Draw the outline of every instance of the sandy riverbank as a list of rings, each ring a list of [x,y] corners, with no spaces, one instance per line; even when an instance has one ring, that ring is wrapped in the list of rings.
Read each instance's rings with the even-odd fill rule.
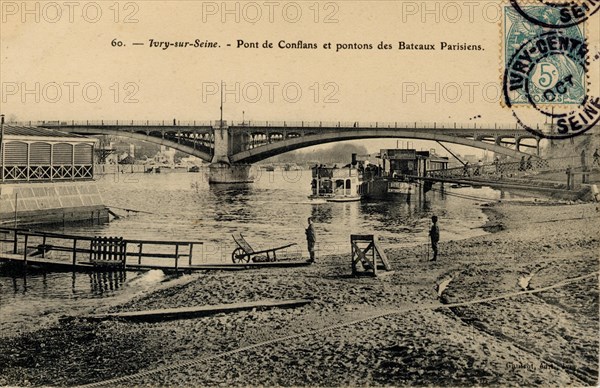
[[[110,385],[227,386],[469,385],[582,386],[598,384],[599,285],[597,275],[545,291],[449,308],[448,303],[464,302],[529,289],[537,289],[599,271],[600,215],[596,204],[535,204],[514,202],[501,204],[486,210],[493,234],[457,241],[443,242],[443,223],[440,261],[424,261],[424,246],[387,252],[396,272],[378,279],[350,277],[350,257],[327,257],[308,268],[260,270],[237,273],[209,273],[190,276],[189,281],[106,310],[117,311],[225,303],[266,299],[313,298],[313,304],[297,309],[244,312],[196,319],[147,324],[116,322],[93,323],[80,320],[63,323],[17,337],[0,339],[0,385],[72,385],[90,383],[193,360],[202,360],[187,367],[137,377]],[[300,332],[309,334],[209,360],[202,358]],[[336,328],[331,326],[394,311],[396,313]],[[437,284],[447,285],[440,297]]]

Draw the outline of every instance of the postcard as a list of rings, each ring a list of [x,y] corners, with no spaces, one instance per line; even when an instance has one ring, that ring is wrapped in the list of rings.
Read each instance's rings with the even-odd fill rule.
[[[178,0],[0,1],[0,386],[590,386],[598,384],[600,235],[600,0],[273,0]]]

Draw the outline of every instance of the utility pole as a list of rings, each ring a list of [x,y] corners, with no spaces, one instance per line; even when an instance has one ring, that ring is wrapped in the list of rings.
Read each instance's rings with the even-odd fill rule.
[[[223,125],[223,86],[224,84],[222,80],[221,83],[221,88],[220,111],[220,126],[222,129]]]

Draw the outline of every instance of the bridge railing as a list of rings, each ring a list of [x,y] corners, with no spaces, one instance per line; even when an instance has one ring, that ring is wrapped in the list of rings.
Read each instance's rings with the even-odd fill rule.
[[[535,172],[566,171],[567,168],[577,169],[581,167],[581,159],[577,156],[568,157],[545,159],[536,158],[526,159],[514,162],[499,162],[485,163],[481,165],[474,164],[470,164],[460,167],[438,170],[432,170],[427,172],[427,176],[440,179],[455,179],[496,177],[516,177]]]
[[[129,126],[136,127],[171,127],[175,126],[188,127],[212,127],[218,125],[218,121],[191,121],[169,120],[73,120],[69,121],[25,121],[10,123],[7,125],[26,126],[51,127],[68,127],[97,126],[114,126],[125,127]]]
[[[296,128],[379,128],[402,129],[441,129],[464,130],[471,130],[484,129],[489,130],[493,129],[497,130],[522,131],[518,124],[512,123],[503,124],[493,123],[448,123],[426,122],[407,122],[403,121],[391,122],[376,122],[354,121],[259,121],[249,120],[247,121],[234,121],[230,123],[231,126],[238,127],[269,128],[283,128],[287,127]]]
[[[478,130],[525,131],[515,123],[487,123],[475,122],[471,123],[415,122],[397,121],[393,122],[349,121],[262,121],[247,120],[234,121],[224,122],[232,127],[277,128],[287,127],[298,128],[379,128],[402,129],[430,129],[467,130]],[[52,121],[24,121],[7,123],[7,125],[51,127],[80,127],[84,126],[139,127],[171,127],[175,126],[186,127],[219,127],[219,120],[205,121],[185,121],[172,119],[170,120],[76,120],[64,121],[60,120]]]

